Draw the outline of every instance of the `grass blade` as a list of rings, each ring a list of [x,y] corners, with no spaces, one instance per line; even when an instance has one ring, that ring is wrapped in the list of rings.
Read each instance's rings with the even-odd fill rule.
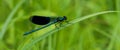
[[[84,17],[75,19],[66,24],[62,25],[63,26],[58,29],[59,28],[57,28],[50,31],[49,31],[43,35],[35,39],[34,39],[23,47],[20,49],[25,50],[31,47],[38,42],[42,40],[56,32],[60,30],[69,26],[78,22],[80,22],[87,19],[98,16],[99,15],[110,13],[113,13],[117,11],[102,11],[104,12],[100,12],[89,15],[85,16]]]
[[[15,7],[8,16],[8,17],[3,25],[0,36],[0,40],[1,38],[2,40],[5,33],[10,22],[17,11],[20,7],[25,1],[26,0],[21,0]]]

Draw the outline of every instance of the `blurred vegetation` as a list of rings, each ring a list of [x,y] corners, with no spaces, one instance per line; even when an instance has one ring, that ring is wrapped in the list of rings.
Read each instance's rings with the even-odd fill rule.
[[[99,15],[95,15],[95,16],[88,19],[84,20],[80,22],[77,22],[73,24],[68,26],[69,27],[63,27],[65,28],[60,30],[58,29],[54,29],[56,28],[55,25],[52,25],[46,28],[36,32],[32,34],[27,36],[23,36],[24,33],[33,29],[41,27],[41,26],[33,24],[29,21],[29,17],[32,15],[37,15],[52,16],[56,16],[54,17],[61,16],[67,16],[68,20],[66,21],[71,21],[75,19],[77,19],[82,20],[79,18],[83,18],[88,15],[106,11],[120,11],[120,0],[0,0],[0,50],[120,50],[120,13],[110,13]],[[54,33],[48,33],[52,31],[56,32]],[[62,24],[66,24],[65,22]],[[61,25],[60,29],[62,27]],[[57,30],[59,31],[54,31]]]

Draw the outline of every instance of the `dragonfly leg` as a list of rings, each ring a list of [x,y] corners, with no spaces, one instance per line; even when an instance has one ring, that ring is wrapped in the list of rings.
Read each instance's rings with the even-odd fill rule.
[[[58,23],[55,23],[55,27],[58,28],[59,28]]]
[[[68,21],[64,21],[68,24],[70,24],[70,22]]]

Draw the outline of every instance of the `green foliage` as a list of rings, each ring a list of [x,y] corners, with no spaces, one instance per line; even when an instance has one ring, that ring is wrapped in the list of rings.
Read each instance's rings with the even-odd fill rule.
[[[120,39],[119,41],[120,35],[120,13],[120,1],[118,0],[8,0],[0,0],[0,10],[1,8],[0,17],[0,50],[120,50]],[[23,36],[24,33],[31,30],[36,29],[34,28],[39,28],[40,26],[32,24],[29,20],[29,17],[32,15],[36,15],[53,16],[57,17],[58,16],[67,16],[68,19],[68,23],[64,22],[61,26],[57,28],[53,25],[38,31],[26,36]]]

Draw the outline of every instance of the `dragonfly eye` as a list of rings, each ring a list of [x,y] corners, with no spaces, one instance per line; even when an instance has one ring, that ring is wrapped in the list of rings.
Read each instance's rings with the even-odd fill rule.
[[[67,21],[67,17],[65,16],[63,16],[65,21],[66,19]]]
[[[30,19],[32,23],[39,25],[44,25],[49,23],[50,22],[50,18],[49,17],[39,16],[32,16]]]

